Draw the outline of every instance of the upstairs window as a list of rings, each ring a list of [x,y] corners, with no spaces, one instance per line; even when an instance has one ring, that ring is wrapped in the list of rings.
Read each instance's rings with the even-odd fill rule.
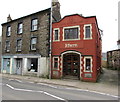
[[[59,28],[55,28],[57,29],[54,29],[54,36],[53,37],[54,41],[59,41]]]
[[[17,40],[16,52],[17,51],[21,51],[22,45],[22,39],[21,39]]]
[[[80,29],[79,27],[73,27],[69,28],[65,27],[64,30],[64,40],[78,40],[79,39]]]
[[[10,52],[10,41],[7,40],[6,43],[5,50],[6,52]]]
[[[38,29],[38,19],[33,19],[31,22],[31,30],[34,31]]]
[[[18,34],[24,33],[23,32],[23,23],[19,23],[18,26]]]
[[[9,26],[7,27],[6,36],[10,36],[11,34],[11,26]]]
[[[89,25],[85,25],[84,28],[84,39],[92,39],[92,32],[91,28],[92,30],[91,24],[87,24]]]
[[[31,40],[31,45],[30,46],[31,50],[36,50],[37,41],[37,37],[32,37]]]

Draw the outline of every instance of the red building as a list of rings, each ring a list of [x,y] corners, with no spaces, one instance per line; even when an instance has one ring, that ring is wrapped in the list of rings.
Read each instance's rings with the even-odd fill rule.
[[[95,16],[88,17],[84,17],[80,15],[77,14],[66,16],[58,22],[53,23],[52,44],[52,56],[51,61],[52,59],[51,74],[52,78],[74,78],[85,81],[89,81],[96,82],[101,70],[101,37],[97,22],[97,20]]]

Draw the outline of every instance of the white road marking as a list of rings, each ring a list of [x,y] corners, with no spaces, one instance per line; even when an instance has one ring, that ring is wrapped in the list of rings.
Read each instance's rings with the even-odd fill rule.
[[[17,79],[9,79],[9,81],[16,81],[21,83],[23,82]]]
[[[47,95],[48,95],[57,99],[65,101],[65,99],[59,97],[46,92],[43,93]]]
[[[82,89],[72,88],[66,87],[68,88],[59,88],[55,86],[43,83],[36,83],[38,84],[50,87],[54,88],[58,89],[56,88],[60,89],[64,89],[73,90],[82,91],[95,93],[99,94],[113,97],[118,98],[120,98],[119,96],[117,96],[105,93],[94,91]],[[25,91],[38,92],[40,91],[35,91],[27,90],[21,89],[23,90],[20,89],[18,90]],[[11,82],[11,80],[15,80],[21,83],[22,83],[22,81],[15,79],[9,79]],[[35,83],[33,82],[28,82],[31,83]],[[17,90],[19,89],[14,89]]]
[[[22,89],[15,88],[12,86],[8,84],[5,85],[7,86],[13,90],[20,91],[32,92],[36,92],[43,93],[46,95],[50,96],[59,100],[61,100],[65,101],[65,99],[59,97],[49,93],[44,91],[38,91],[34,90]]]

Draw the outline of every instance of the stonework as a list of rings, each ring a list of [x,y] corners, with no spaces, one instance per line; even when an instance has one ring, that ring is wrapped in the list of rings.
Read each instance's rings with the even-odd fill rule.
[[[120,49],[116,50],[110,51],[107,52],[107,66],[109,69],[120,70]]]

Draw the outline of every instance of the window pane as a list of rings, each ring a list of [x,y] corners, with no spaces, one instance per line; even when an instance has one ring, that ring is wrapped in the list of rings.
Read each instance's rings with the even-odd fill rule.
[[[32,38],[31,41],[31,50],[36,50],[37,38]]]
[[[23,24],[21,23],[19,24],[18,25],[18,34],[21,34],[23,31]]]
[[[11,27],[9,25],[7,28],[7,33],[6,31],[7,36],[10,36],[11,34]]]
[[[20,39],[21,40],[17,40],[17,51],[21,51],[22,45],[22,40]]]
[[[32,31],[37,30],[38,20],[39,19],[35,19],[33,20],[32,21],[32,26],[31,24],[32,28]]]
[[[58,58],[54,58],[54,69],[57,69],[58,67]]]
[[[32,42],[30,43],[35,44],[36,44],[37,40],[36,38],[32,38]]]
[[[78,28],[72,28],[68,29],[65,29],[64,31],[65,35],[64,33],[64,39],[78,39]]]
[[[86,61],[86,70],[90,71],[91,69],[91,59],[87,58]]]
[[[55,40],[58,40],[58,30],[55,30]]]
[[[90,38],[90,26],[86,26],[85,29],[85,33],[86,31],[85,36],[86,38]]]
[[[10,50],[10,41],[6,41],[6,52],[9,52]]]

